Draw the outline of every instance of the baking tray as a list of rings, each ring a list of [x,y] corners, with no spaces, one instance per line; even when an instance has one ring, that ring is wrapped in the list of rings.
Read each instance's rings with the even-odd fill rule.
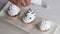
[[[34,20],[31,24],[27,24],[23,22],[21,18],[22,18],[23,13],[27,10],[29,6],[27,8],[25,7],[26,10],[22,9],[21,10],[21,14],[17,15],[19,16],[13,17],[9,16],[7,13],[8,8],[11,4],[9,0],[5,7],[1,10],[0,15],[0,19],[2,19],[7,22],[15,26],[16,26],[21,29],[31,34],[54,34],[55,29],[56,31],[57,26],[55,22],[53,22],[51,27],[49,31],[47,32],[43,32],[38,29],[35,25],[36,24],[43,18],[41,17],[36,14],[37,18],[36,16],[35,22]],[[32,8],[34,10],[32,6],[29,7]],[[36,6],[35,4],[34,7]]]

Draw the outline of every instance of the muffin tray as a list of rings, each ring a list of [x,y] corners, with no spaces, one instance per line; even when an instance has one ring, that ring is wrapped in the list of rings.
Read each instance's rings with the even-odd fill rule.
[[[57,26],[55,22],[53,22],[51,27],[49,31],[47,32],[43,32],[38,29],[36,25],[38,22],[42,20],[42,18],[41,17],[37,15],[36,19],[31,23],[29,24],[24,23],[22,20],[22,16],[25,10],[21,9],[21,13],[15,17],[12,17],[7,14],[8,7],[9,7],[11,3],[10,4],[9,0],[5,7],[1,10],[0,15],[0,19],[2,19],[7,22],[15,26],[16,26],[21,29],[31,34],[54,34],[55,29],[56,31]],[[33,8],[33,7],[32,6],[32,8]]]

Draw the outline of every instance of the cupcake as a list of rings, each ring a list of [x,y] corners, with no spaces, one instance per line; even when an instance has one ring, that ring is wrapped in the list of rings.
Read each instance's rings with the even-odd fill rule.
[[[44,20],[40,23],[39,24],[39,29],[44,32],[46,32],[50,30],[52,23],[50,20]]]
[[[28,9],[25,13],[25,15],[23,19],[24,23],[30,23],[34,21],[36,17],[35,16],[35,12],[30,9]]]
[[[14,4],[12,2],[11,4],[8,9],[9,9],[8,12],[9,15],[11,16],[15,16],[19,14],[20,10],[20,8]]]

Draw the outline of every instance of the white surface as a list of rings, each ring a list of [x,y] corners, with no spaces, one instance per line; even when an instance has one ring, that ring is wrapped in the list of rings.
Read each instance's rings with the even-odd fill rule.
[[[37,10],[39,9],[39,13],[38,14],[40,14],[40,16],[46,17],[45,17],[54,21],[58,24],[58,27],[57,30],[55,31],[55,34],[60,34],[60,0],[43,0],[46,1],[49,4],[50,8],[49,9],[42,8],[41,6],[40,9],[39,8]],[[4,34],[9,34],[9,32],[14,31],[13,33],[10,34],[15,34],[16,32],[13,29],[15,29],[15,28],[8,24],[8,25],[6,25],[7,28],[11,27],[11,28],[14,28],[6,32],[6,30],[4,29],[2,27],[6,28],[4,26],[5,26],[5,24],[7,24],[7,23],[3,23],[1,24],[2,26],[0,26],[1,28],[0,31],[2,31],[2,32],[0,32],[1,33],[3,34],[4,33]],[[19,32],[20,30],[17,33],[21,34]],[[9,25],[9,27],[7,27]],[[4,24],[2,25],[2,24]],[[36,8],[35,9],[36,9]],[[4,26],[3,26],[4,25]],[[16,30],[17,31],[17,30]],[[3,32],[4,31],[4,32]],[[8,32],[8,33],[7,33]]]
[[[42,0],[31,0],[31,3],[36,4],[41,6],[42,2]]]
[[[1,18],[0,21],[0,34],[30,34],[28,33],[23,30],[18,28],[11,24],[7,22],[2,20]]]

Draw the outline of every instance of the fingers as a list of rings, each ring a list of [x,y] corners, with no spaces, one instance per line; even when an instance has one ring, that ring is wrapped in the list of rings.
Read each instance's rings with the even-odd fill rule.
[[[25,1],[23,0],[18,0],[18,6],[21,7],[25,7],[26,5]]]
[[[8,0],[15,4],[17,4],[17,0]]]
[[[31,0],[21,0],[21,6],[26,7],[24,6],[28,6],[31,2]]]
[[[31,0],[24,0],[27,6],[28,5],[31,3]]]
[[[21,0],[21,6],[24,6],[22,7],[26,6],[26,4],[24,0]]]
[[[11,2],[19,6],[19,7],[23,7],[28,6],[31,2],[31,0],[10,0]]]
[[[22,2],[18,1],[17,6],[21,7],[21,3]]]

